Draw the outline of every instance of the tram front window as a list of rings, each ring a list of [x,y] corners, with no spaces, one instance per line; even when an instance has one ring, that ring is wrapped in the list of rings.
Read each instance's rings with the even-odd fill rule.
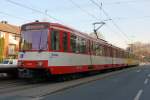
[[[21,38],[21,50],[47,50],[48,46],[47,48],[48,44],[48,38],[47,40],[48,36],[48,30],[44,29],[40,30],[32,30],[22,31]]]

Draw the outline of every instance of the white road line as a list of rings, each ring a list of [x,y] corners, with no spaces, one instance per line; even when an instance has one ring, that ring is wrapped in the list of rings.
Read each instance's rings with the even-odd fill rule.
[[[141,91],[140,89],[134,99],[135,100],[139,100],[141,95],[143,92],[142,88]]]
[[[135,72],[140,72],[142,70],[138,70]]]
[[[147,84],[149,80],[150,79],[145,79],[144,84]]]
[[[34,98],[30,100],[40,100],[44,98],[42,97],[36,97]]]

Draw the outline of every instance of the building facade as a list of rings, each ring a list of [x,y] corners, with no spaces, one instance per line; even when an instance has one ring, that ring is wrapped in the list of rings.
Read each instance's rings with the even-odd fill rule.
[[[6,21],[2,21],[1,23],[0,21],[0,61],[1,63],[4,59],[9,58],[17,58],[17,54],[19,47],[19,42],[20,32],[20,28],[17,26],[8,24]]]

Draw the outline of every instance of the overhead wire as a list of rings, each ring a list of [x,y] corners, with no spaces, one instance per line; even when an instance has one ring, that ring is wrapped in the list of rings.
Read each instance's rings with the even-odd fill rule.
[[[127,34],[124,32],[122,30],[116,23],[109,15],[102,7],[103,6],[101,6],[96,2],[94,0],[90,0],[90,2],[91,2],[99,8],[104,14],[108,19],[112,19],[110,20],[115,27],[121,32],[118,32],[124,35],[124,37],[125,37],[129,40],[130,40]]]
[[[12,0],[4,0],[10,3],[18,6],[23,8],[28,9],[34,12],[39,13],[48,17],[49,17],[49,18],[64,24],[64,22],[56,18],[49,14],[42,11],[28,6],[24,4],[19,3]]]
[[[149,19],[150,17],[150,16],[138,16],[134,17],[130,18],[132,17],[128,18],[130,17],[114,17],[113,20],[122,20],[120,21],[127,20],[131,20],[129,21],[134,20]]]
[[[69,0],[73,5],[81,10],[88,15],[97,20],[101,20],[99,19],[94,15],[90,13],[86,10],[82,8],[82,7],[72,0]],[[108,25],[107,28],[109,28]],[[98,4],[98,6],[99,6],[99,5]],[[110,18],[109,17],[109,19],[110,19]],[[116,27],[117,27],[117,26],[116,25]],[[126,38],[125,37],[125,39],[126,39]],[[127,42],[126,43],[127,45]]]
[[[76,7],[78,8],[91,17],[97,20],[99,20],[99,18],[98,18],[94,15],[90,13],[86,10],[82,8],[82,7],[72,0],[67,0],[69,1]]]
[[[2,15],[6,15],[6,16],[15,18],[21,20],[27,20],[25,18],[16,16],[14,15],[12,15],[8,13],[0,11],[1,16]]]
[[[5,15],[9,17],[14,17],[12,18],[18,19],[24,21],[30,21],[26,19],[25,18],[16,16],[5,12],[0,11],[1,16],[2,15]],[[15,30],[13,26],[8,24],[9,25],[5,25],[5,27],[12,28],[10,29]],[[9,33],[9,32],[8,31],[8,33]]]
[[[137,3],[146,2],[150,2],[149,0],[129,0],[127,1],[121,1],[109,2],[104,2],[104,4],[109,5],[116,4],[120,4],[133,3]]]

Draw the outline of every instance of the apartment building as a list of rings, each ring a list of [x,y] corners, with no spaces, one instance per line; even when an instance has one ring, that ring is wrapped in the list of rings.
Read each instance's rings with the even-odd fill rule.
[[[9,24],[5,21],[1,21],[0,24],[0,62],[1,62],[6,58],[15,58],[17,57],[17,53],[19,48],[19,42],[20,32],[20,28],[17,26]]]

